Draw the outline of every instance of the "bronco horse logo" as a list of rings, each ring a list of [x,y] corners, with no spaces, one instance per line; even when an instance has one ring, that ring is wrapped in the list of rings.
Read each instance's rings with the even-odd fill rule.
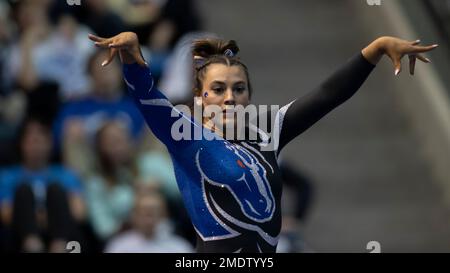
[[[214,177],[218,175],[205,173],[212,168],[202,168],[202,165],[212,164],[209,161],[201,162],[200,151],[197,152],[196,158],[198,168],[202,176],[202,183],[206,182],[212,185],[220,187],[226,187],[234,197],[240,206],[241,210],[245,216],[253,222],[262,223],[266,222],[272,219],[275,209],[275,201],[269,184],[266,175],[266,170],[256,157],[244,148],[240,146],[225,142],[226,148],[232,151],[237,158],[236,163],[240,168],[237,169],[238,175],[234,174],[234,178]],[[219,211],[223,211],[221,208]],[[216,207],[217,205],[214,201]]]

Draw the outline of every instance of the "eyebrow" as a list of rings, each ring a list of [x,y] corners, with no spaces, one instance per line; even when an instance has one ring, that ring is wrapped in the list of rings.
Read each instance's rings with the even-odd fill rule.
[[[216,80],[212,82],[211,81],[210,85],[218,84],[221,85],[225,85],[225,82],[221,81],[218,81]]]
[[[222,81],[214,80],[216,81],[211,82],[210,85],[217,84],[222,85],[226,85],[226,83]],[[239,81],[232,84],[235,85],[245,84],[244,85],[247,83],[244,81]]]

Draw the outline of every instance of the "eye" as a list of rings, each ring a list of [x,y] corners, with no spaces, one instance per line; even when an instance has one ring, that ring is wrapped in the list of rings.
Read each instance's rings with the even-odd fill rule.
[[[246,89],[246,87],[244,86],[238,86],[234,88],[234,91],[240,94],[244,92]]]
[[[213,91],[216,93],[220,93],[224,92],[224,88],[222,87],[213,87],[212,90]]]

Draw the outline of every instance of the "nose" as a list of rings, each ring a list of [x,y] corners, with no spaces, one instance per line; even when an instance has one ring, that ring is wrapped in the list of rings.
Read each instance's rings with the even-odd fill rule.
[[[227,91],[225,93],[224,100],[224,104],[227,105],[235,105],[235,102],[234,93],[231,89],[227,89]]]

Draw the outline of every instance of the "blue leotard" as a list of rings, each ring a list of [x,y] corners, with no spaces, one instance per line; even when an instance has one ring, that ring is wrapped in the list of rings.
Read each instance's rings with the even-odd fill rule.
[[[277,157],[282,148],[290,141],[308,128],[330,111],[350,97],[359,89],[374,67],[359,53],[350,59],[315,90],[281,108],[275,118],[275,129],[270,136],[255,128],[260,136],[257,141],[239,140],[224,140],[205,128],[193,118],[178,111],[155,86],[149,68],[133,64],[123,66],[124,76],[128,89],[150,128],[157,138],[165,144],[171,156],[174,166],[176,179],[189,215],[197,234],[197,252],[275,252],[281,227],[281,215],[280,204],[282,188],[280,171],[277,164]],[[192,135],[195,130],[201,130],[204,136],[201,140],[175,140],[172,136],[172,125],[181,119],[192,126]],[[264,149],[272,139],[276,139],[274,149]]]

